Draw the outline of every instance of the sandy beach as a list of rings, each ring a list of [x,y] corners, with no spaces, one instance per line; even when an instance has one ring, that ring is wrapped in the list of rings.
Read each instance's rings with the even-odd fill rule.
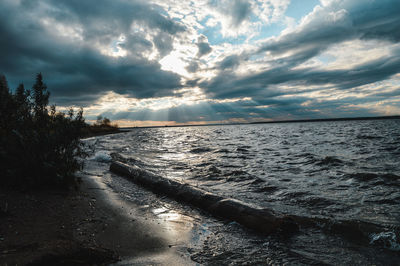
[[[23,193],[1,189],[0,194],[1,211],[0,220],[0,265],[31,265],[52,264],[65,265],[110,264],[115,263],[119,265],[130,264],[153,264],[188,265],[192,263],[187,252],[182,252],[176,244],[189,241],[188,233],[191,229],[190,223],[174,223],[172,228],[168,219],[158,217],[153,213],[138,206],[131,202],[123,201],[109,188],[102,183],[100,174],[89,174],[95,169],[100,170],[92,165],[92,169],[80,174],[82,181],[79,191],[73,191],[68,193],[43,191]]]

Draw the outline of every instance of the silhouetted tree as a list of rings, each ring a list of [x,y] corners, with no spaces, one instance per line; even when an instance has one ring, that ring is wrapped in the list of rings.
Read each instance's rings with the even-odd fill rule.
[[[25,89],[23,84],[21,84],[17,87],[16,91],[14,99],[15,99],[16,109],[16,114],[17,120],[23,123],[27,123],[30,118],[31,120],[31,104],[29,101],[30,91],[26,90]]]
[[[7,126],[12,115],[12,110],[13,104],[12,97],[10,93],[7,81],[5,76],[4,75],[0,75],[0,129],[4,130]]]
[[[0,99],[2,103],[4,99],[9,96],[9,90],[7,81],[5,76],[4,75],[0,75]]]
[[[47,107],[49,99],[50,94],[47,90],[47,86],[43,83],[43,78],[41,73],[38,73],[36,77],[36,82],[33,86],[33,90],[34,108],[35,117],[40,118],[44,116],[47,115]]]
[[[7,152],[6,145],[8,137],[11,131],[11,128],[9,124],[9,121],[11,117],[10,103],[12,99],[9,90],[7,81],[4,75],[0,75],[0,172],[2,176],[5,170],[7,163]]]
[[[102,121],[102,124],[106,126],[110,126],[111,124],[111,123],[110,119],[109,119],[105,117]]]
[[[98,115],[95,124],[97,126],[101,126],[110,127],[111,125],[111,120],[109,118],[101,116],[102,115]]]
[[[82,162],[77,158],[84,155],[80,138],[87,126],[83,118],[83,112],[81,108],[76,114],[71,108],[67,115],[57,111],[55,106],[50,107],[50,114],[48,109],[49,93],[40,73],[36,76],[36,82],[32,89],[32,97],[21,83],[13,95],[10,91],[5,76],[0,76],[0,183],[4,185],[14,185],[27,188],[34,187],[53,186],[69,187],[77,184],[78,178],[73,174],[82,167]]]
[[[96,123],[94,124],[98,125],[101,125],[102,123],[103,117],[100,115],[98,115],[96,119]]]

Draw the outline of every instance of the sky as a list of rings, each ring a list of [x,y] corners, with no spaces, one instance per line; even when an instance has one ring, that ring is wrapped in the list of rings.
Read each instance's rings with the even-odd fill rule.
[[[400,0],[186,0],[0,0],[0,73],[6,76],[11,88],[16,88],[20,82],[30,89],[37,73],[41,72],[51,94],[50,101],[62,111],[70,107],[83,107],[87,121],[95,120],[98,115],[106,116],[121,126],[147,126],[193,124],[251,122],[302,119],[395,115],[400,115]]]

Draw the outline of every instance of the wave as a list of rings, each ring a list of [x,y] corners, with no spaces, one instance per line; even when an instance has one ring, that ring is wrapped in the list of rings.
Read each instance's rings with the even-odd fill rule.
[[[260,193],[267,192],[269,193],[274,192],[280,189],[276,186],[268,185],[264,185],[266,186],[257,187],[255,190],[255,191]]]
[[[381,174],[369,173],[353,173],[346,176],[349,178],[353,178],[359,181],[360,182],[369,182],[365,184],[367,184],[373,186],[383,185],[388,186],[396,186],[396,187],[400,186],[400,176],[390,173]]]
[[[229,153],[231,152],[227,149],[220,149],[214,152],[218,153]]]
[[[343,164],[344,162],[336,157],[334,156],[326,156],[326,157],[322,159],[318,162],[316,164],[320,166],[330,165],[333,166],[338,166]]]
[[[326,207],[338,204],[336,202],[326,198],[311,196],[307,197],[298,199],[295,199],[296,202],[301,203],[307,206],[312,207]]]
[[[384,137],[380,136],[366,135],[357,135],[357,138],[360,139],[381,139]]]
[[[358,220],[344,220],[313,216],[315,217],[308,217],[289,215],[289,217],[301,227],[316,227],[329,234],[333,234],[338,235],[354,243],[374,244],[374,245],[393,250],[400,251],[396,248],[400,247],[400,244],[398,240],[400,235],[400,226],[390,225],[376,224],[369,222]]]
[[[388,180],[400,180],[400,176],[393,174],[389,173],[383,174],[365,173],[355,173],[353,174],[349,174],[350,177],[358,179],[367,181],[379,178],[382,178]]]
[[[212,151],[213,150],[207,147],[198,147],[200,148],[195,148],[189,151],[192,153],[197,153],[195,154],[200,153],[204,153]]]
[[[370,244],[372,244],[385,247],[386,248],[395,251],[400,251],[400,245],[397,239],[396,233],[391,231],[386,232],[374,233],[370,234]]]
[[[150,189],[157,193],[163,194],[180,201],[185,202],[198,207],[218,217],[238,222],[244,226],[264,234],[278,233],[289,234],[293,234],[303,227],[311,227],[318,228],[330,234],[338,234],[354,242],[359,242],[377,245],[394,250],[400,245],[397,240],[400,232],[400,228],[394,225],[390,226],[380,225],[358,220],[342,220],[317,216],[310,217],[278,213],[270,209],[254,206],[235,199],[225,198],[216,194],[194,187],[182,182],[161,177],[150,172],[133,165],[133,166],[117,161],[113,161],[110,166],[110,170],[115,173],[130,178],[132,181]],[[259,190],[272,191],[275,189],[273,186],[264,186]],[[308,203],[316,202],[322,200],[319,198],[309,198]],[[323,205],[330,205],[330,202],[324,202]]]
[[[110,171],[128,177],[133,181],[150,189],[158,193],[161,193],[181,201],[189,203],[205,210],[216,216],[235,221],[247,227],[263,233],[267,234],[281,230],[288,232],[296,231],[298,227],[291,219],[283,215],[274,213],[273,211],[252,206],[235,199],[227,198],[193,187],[187,184],[161,177],[135,166],[131,166],[121,162],[113,161],[110,166]]]
[[[250,148],[252,147],[245,145],[243,146],[237,147],[236,150],[237,152],[244,153],[248,153]]]
[[[94,155],[91,159],[98,162],[104,162],[106,163],[111,161],[112,159],[111,155],[108,152],[104,151],[99,151],[94,154]]]

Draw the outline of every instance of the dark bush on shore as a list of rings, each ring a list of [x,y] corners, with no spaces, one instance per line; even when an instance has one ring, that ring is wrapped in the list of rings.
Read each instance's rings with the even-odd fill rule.
[[[10,92],[5,76],[0,76],[0,186],[15,187],[27,189],[34,188],[53,187],[66,188],[77,186],[79,179],[73,174],[82,167],[82,163],[78,158],[84,155],[80,138],[88,126],[84,121],[82,108],[76,114],[72,108],[68,113],[57,112],[55,106],[48,107],[49,95],[41,74],[38,74],[32,90],[26,90],[21,83],[14,93]]]
[[[84,129],[83,133],[83,137],[88,137],[102,135],[116,133],[121,132],[116,124],[111,124],[111,122],[108,118],[100,116],[98,116],[96,122],[93,124],[89,126],[89,125]]]

